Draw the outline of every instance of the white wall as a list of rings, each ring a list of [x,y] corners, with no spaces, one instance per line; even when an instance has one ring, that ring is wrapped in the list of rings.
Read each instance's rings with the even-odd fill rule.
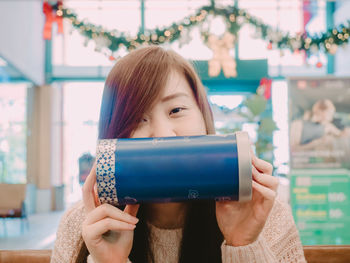
[[[335,74],[338,75],[346,76],[350,76],[350,43],[349,43],[344,47],[339,47],[337,52],[335,56]],[[347,24],[346,22],[350,19],[350,1],[344,0],[340,0],[342,1],[337,1],[336,6],[337,4],[337,9],[334,15],[334,25],[336,26],[342,23]]]
[[[21,72],[24,76],[38,85],[43,84],[44,80],[44,41],[42,35],[44,20],[44,16],[42,10],[42,0],[0,0],[0,55]]]

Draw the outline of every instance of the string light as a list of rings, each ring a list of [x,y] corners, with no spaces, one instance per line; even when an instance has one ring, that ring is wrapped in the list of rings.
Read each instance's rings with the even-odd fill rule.
[[[165,36],[168,37],[171,35],[171,32],[168,30],[167,29],[164,33]]]
[[[154,42],[155,41],[158,39],[158,35],[156,34],[152,34],[151,38]]]

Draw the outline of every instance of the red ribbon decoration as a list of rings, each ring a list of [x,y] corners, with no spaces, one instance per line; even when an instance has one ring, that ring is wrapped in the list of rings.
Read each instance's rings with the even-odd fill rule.
[[[260,81],[260,82],[259,86],[264,87],[264,96],[266,100],[270,99],[271,97],[271,91],[272,83],[272,79],[264,78],[263,77]]]
[[[57,1],[57,3],[55,6],[57,9],[56,8],[54,9],[52,5],[45,1],[43,4],[43,13],[45,14],[45,18],[46,18],[44,27],[43,34],[44,39],[49,40],[51,39],[52,35],[52,25],[55,21],[56,22],[58,26],[58,33],[63,33],[63,17],[57,15],[58,7],[62,6],[62,1]]]

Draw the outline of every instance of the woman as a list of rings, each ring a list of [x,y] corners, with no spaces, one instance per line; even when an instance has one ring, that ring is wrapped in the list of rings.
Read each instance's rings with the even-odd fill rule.
[[[337,137],[346,136],[346,133],[336,127],[333,123],[336,109],[332,101],[327,99],[319,100],[312,106],[312,112],[306,111],[304,115],[303,120],[299,119],[292,122],[291,127],[291,147],[292,151],[297,150],[311,150],[320,145],[324,145],[328,142]]]
[[[94,167],[83,188],[83,203],[79,203],[65,214],[60,224],[51,262],[84,262],[88,256],[88,262],[102,263],[130,261],[134,263],[143,262],[299,262],[305,262],[301,243],[289,208],[275,198],[278,181],[272,175],[272,165],[253,156],[253,198],[249,203],[204,201],[176,203],[128,205],[124,208],[117,208],[107,204],[99,205],[94,201],[96,176]],[[184,59],[172,51],[166,51],[156,45],[134,51],[118,61],[107,78],[102,101],[99,129],[99,139],[138,137],[159,137],[215,134],[212,113],[203,87],[192,66]]]

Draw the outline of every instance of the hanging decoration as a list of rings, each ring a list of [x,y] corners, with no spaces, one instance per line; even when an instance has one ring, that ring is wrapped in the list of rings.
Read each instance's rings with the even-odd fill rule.
[[[236,66],[236,62],[232,56],[230,56],[229,51],[234,47],[234,43],[235,37],[233,34],[226,32],[222,38],[218,38],[216,35],[212,34],[208,37],[207,46],[212,49],[213,53],[213,57],[209,60],[208,65],[208,76],[215,77],[219,75],[222,67],[223,71],[226,78],[235,77],[237,76]]]
[[[271,97],[272,79],[266,78],[262,78],[260,81],[259,87],[257,89],[257,94],[261,95],[262,96],[267,100],[269,100]]]
[[[207,18],[211,16],[221,16],[225,21],[228,33],[232,34],[237,39],[238,30],[245,24],[249,24],[255,27],[257,36],[268,41],[267,49],[287,49],[297,53],[303,50],[308,55],[322,51],[333,55],[339,47],[349,42],[350,28],[350,21],[335,28],[329,30],[318,35],[311,36],[306,32],[300,33],[293,36],[274,29],[270,26],[265,24],[259,19],[251,15],[245,11],[234,6],[217,7],[213,4],[199,8],[194,14],[186,17],[181,21],[164,28],[156,28],[152,30],[139,31],[136,35],[130,36],[117,30],[109,31],[100,26],[89,23],[84,20],[80,20],[72,10],[65,8],[60,4],[55,5],[51,7],[56,14],[50,17],[50,6],[44,2],[44,9],[49,25],[54,21],[60,21],[60,17],[70,20],[73,27],[77,29],[82,35],[86,37],[87,41],[92,40],[97,43],[97,50],[102,50],[102,47],[110,51],[106,55],[112,59],[115,59],[116,53],[120,48],[124,48],[129,51],[134,49],[142,45],[170,43],[185,37],[186,39],[180,43],[185,44],[190,41],[189,31],[196,26],[202,28],[203,22],[208,22]],[[203,31],[202,34],[204,42],[208,43],[210,33]],[[49,38],[49,32],[43,36]]]
[[[49,1],[45,0],[43,3],[43,12],[45,16],[45,21],[43,33],[43,36],[45,40],[50,40],[52,36],[52,25],[55,21],[56,22],[58,27],[58,33],[63,34],[63,16],[62,5],[63,7],[62,1]]]

